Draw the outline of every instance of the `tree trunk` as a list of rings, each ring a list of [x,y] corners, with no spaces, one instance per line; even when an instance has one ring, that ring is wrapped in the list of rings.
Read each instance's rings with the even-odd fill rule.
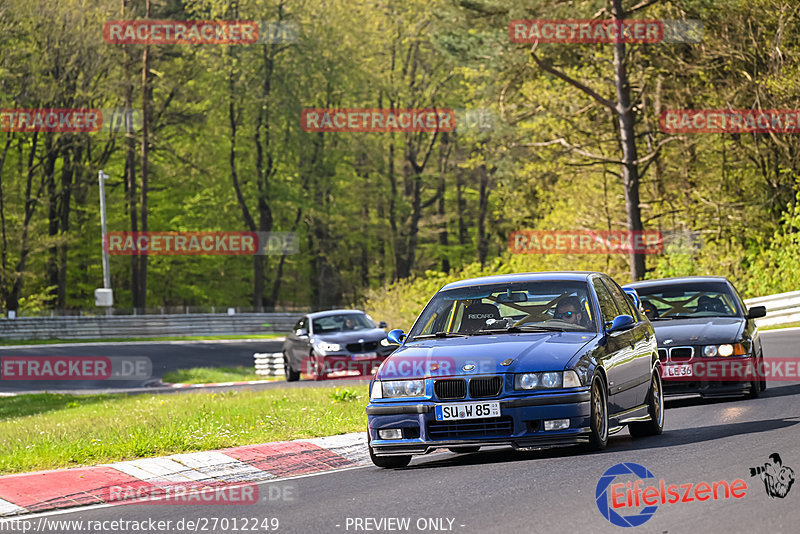
[[[477,249],[479,262],[482,268],[485,266],[488,252],[488,240],[486,234],[485,224],[488,211],[489,181],[488,173],[484,164],[479,167],[480,176],[479,193],[479,203],[477,233]]]
[[[130,57],[128,53],[128,45],[122,44],[123,56],[123,68],[125,83],[125,131],[126,143],[125,178],[128,193],[127,202],[128,206],[131,232],[138,232],[137,197],[136,193],[137,187],[135,167],[136,167],[136,143],[133,126],[132,115],[128,110],[133,110],[133,85],[131,81],[131,71]],[[130,258],[131,264],[131,285],[132,307],[137,310],[143,305],[140,299],[140,292],[139,257],[133,254]],[[122,0],[123,19],[127,16],[127,0]]]
[[[641,217],[639,190],[639,171],[637,161],[638,160],[635,133],[635,117],[631,104],[629,79],[626,71],[625,44],[623,39],[619,39],[614,44],[614,73],[617,102],[616,106],[620,131],[620,138],[623,166],[622,173],[625,192],[626,215],[629,232],[640,232],[643,228]],[[645,274],[645,256],[632,250],[629,257],[631,278],[634,281],[643,279]],[[622,0],[612,0],[614,12],[614,17],[621,26],[625,14],[622,7]]]
[[[142,101],[142,130],[141,153],[141,215],[141,232],[148,232],[148,205],[149,173],[149,110],[152,97],[152,90],[148,83],[149,73],[149,45],[144,45],[142,56],[142,77],[141,81]],[[148,254],[138,256],[140,263],[139,273],[140,277],[139,290],[139,301],[142,309],[146,309]],[[151,0],[146,0],[145,11],[145,19],[150,19]]]

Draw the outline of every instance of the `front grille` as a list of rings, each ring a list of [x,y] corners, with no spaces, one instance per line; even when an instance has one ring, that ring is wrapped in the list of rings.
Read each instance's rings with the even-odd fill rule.
[[[433,421],[428,423],[427,427],[427,431],[429,439],[436,440],[459,438],[477,438],[506,437],[511,435],[513,431],[513,421],[509,416],[504,417],[483,419],[467,420],[445,421]]]
[[[494,376],[490,377],[478,377],[470,379],[469,384],[469,393],[472,398],[477,398],[494,397],[499,395],[502,388],[503,380],[501,376]]]
[[[466,397],[466,381],[463,379],[443,379],[434,381],[434,392],[439,399],[462,399]]]
[[[693,347],[674,347],[670,349],[670,360],[678,362],[681,361],[688,361],[692,359],[693,353]]]
[[[663,361],[667,360],[667,349],[660,348],[658,351],[659,360]]]
[[[375,351],[379,346],[379,342],[375,341],[369,341],[371,342],[355,343],[347,344],[346,348],[349,352],[354,353],[368,352]]]

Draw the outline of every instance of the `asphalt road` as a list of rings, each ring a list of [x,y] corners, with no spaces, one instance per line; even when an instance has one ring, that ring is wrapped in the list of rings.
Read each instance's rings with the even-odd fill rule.
[[[258,525],[275,526],[262,520],[278,518],[278,532],[326,534],[352,532],[449,532],[480,533],[621,532],[600,513],[594,497],[598,481],[607,469],[622,462],[634,462],[649,469],[657,480],[664,478],[666,486],[684,486],[742,479],[747,487],[742,497],[659,504],[652,518],[629,532],[687,533],[708,532],[740,533],[795,533],[800,531],[800,482],[794,484],[784,498],[770,498],[760,477],[751,477],[749,468],[764,465],[770,455],[778,452],[785,465],[800,473],[800,384],[771,382],[761,399],[712,401],[677,400],[668,402],[663,436],[633,440],[625,430],[611,437],[607,451],[585,454],[571,448],[521,452],[498,450],[461,455],[444,452],[414,459],[408,469],[383,470],[371,466],[261,484],[260,495],[280,494],[288,497],[247,506],[162,505],[130,505],[79,510],[47,515],[47,520],[138,521],[150,519],[173,521],[166,532],[187,532],[195,530],[177,528],[179,520],[200,520],[198,532],[234,532],[234,518],[242,531],[243,518],[256,518]],[[800,330],[765,334],[766,356],[800,356]],[[247,532],[273,532],[277,530],[255,529],[256,522],[249,520]],[[59,532],[88,532],[62,525]],[[389,518],[409,519],[408,527]]]
[[[142,388],[157,382],[166,372],[199,367],[254,366],[253,353],[258,352],[279,352],[283,341],[262,340],[244,341],[240,340],[222,341],[210,341],[131,342],[127,343],[91,343],[48,345],[17,347],[0,347],[0,358],[15,356],[101,356],[133,360],[142,357],[149,358],[152,368],[151,376],[135,380],[71,380],[67,381],[45,380],[10,380],[4,376],[0,383],[0,391],[12,392],[29,391],[101,390],[108,391],[129,388]]]

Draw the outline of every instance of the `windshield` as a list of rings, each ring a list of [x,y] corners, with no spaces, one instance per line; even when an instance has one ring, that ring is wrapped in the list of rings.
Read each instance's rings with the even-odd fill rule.
[[[502,284],[487,284],[449,290],[439,292],[426,307],[409,333],[409,338],[449,334],[458,335],[475,335],[505,331],[518,332],[550,330],[565,331],[595,331],[594,310],[589,296],[587,283],[581,282],[553,281],[539,282],[533,281]]]
[[[319,334],[335,332],[360,330],[377,328],[374,322],[365,314],[338,314],[325,316],[313,319],[312,324],[312,330],[314,334]]]
[[[737,317],[741,316],[735,297],[727,284],[720,282],[708,282],[704,283],[674,284],[637,288],[645,313],[650,320],[702,317]]]

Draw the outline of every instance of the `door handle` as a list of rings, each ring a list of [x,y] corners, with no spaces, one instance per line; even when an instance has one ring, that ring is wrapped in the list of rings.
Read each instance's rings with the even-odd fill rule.
[[[649,332],[645,331],[645,337],[646,341],[649,341],[650,340],[650,336]]]
[[[632,348],[636,347],[635,346],[635,341],[632,339],[629,340],[630,346]]]

